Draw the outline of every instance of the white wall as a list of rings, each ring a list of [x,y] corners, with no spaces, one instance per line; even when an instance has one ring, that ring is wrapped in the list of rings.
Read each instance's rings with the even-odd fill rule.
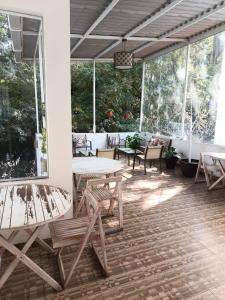
[[[49,178],[38,180],[44,184],[49,184],[62,187],[72,194],[72,169],[71,162],[72,154],[71,131],[71,119],[70,68],[70,1],[66,0],[62,1],[46,0],[1,0],[0,5],[0,9],[22,13],[41,16],[43,17],[44,51],[45,74],[46,80],[46,96],[47,118],[48,145],[49,163]]]

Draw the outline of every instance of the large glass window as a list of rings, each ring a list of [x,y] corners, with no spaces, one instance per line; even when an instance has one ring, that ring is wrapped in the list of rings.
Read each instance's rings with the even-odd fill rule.
[[[186,47],[178,50],[150,61],[146,64],[145,81],[145,92],[143,110],[143,121],[142,130],[154,133],[171,136],[181,136],[182,128],[183,104],[184,100],[185,78],[186,54]]]
[[[224,111],[225,91],[224,87],[225,71],[225,32],[208,38],[191,45],[190,52],[189,75],[188,101],[187,104],[187,116],[189,120],[191,113],[192,115],[192,135],[195,140],[198,141],[225,145],[224,137],[222,138],[223,134],[224,120],[223,121],[225,110]]]
[[[77,64],[72,64],[71,69],[71,89],[72,111],[72,128],[73,132],[87,133],[93,131],[93,63],[75,63]]]
[[[188,47],[183,48],[175,51],[151,61],[146,64],[145,81],[145,91],[143,115],[143,130],[164,135],[187,138],[191,131],[192,137],[195,141],[225,145],[223,134],[225,107],[225,32],[209,37],[193,44]]]
[[[131,69],[123,71],[119,70],[115,70],[113,64],[106,64],[100,63],[96,65],[96,122],[97,132],[122,132],[137,131],[139,127],[140,115],[141,88],[142,64],[137,64]]]
[[[42,63],[43,59],[42,46],[42,42],[41,19],[39,18],[0,13],[0,179],[15,179],[47,176],[47,138],[45,112],[44,79]]]
[[[140,115],[141,89],[142,64],[136,64],[132,69],[124,71],[115,70],[113,64],[109,63],[96,63],[96,108],[95,112],[96,116],[96,132],[120,132],[135,131],[139,129]],[[77,63],[72,65],[71,70],[71,76],[72,80],[71,84],[72,104],[72,124],[73,132],[79,132],[84,133],[93,131],[93,75],[93,63]]]

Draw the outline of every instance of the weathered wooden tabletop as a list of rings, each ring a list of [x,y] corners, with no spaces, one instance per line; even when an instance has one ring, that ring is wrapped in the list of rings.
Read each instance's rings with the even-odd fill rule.
[[[0,230],[11,229],[18,230],[21,228],[32,227],[51,222],[52,221],[62,216],[70,209],[72,202],[71,196],[67,192],[60,188],[46,185],[26,184],[24,185],[9,185],[0,187]]]

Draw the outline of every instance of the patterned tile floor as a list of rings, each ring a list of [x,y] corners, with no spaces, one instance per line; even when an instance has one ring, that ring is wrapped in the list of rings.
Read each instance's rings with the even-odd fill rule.
[[[184,299],[205,300],[225,299],[225,190],[216,190],[207,192],[205,183],[194,185],[193,180],[182,177],[179,170],[159,174],[154,168],[148,170],[148,176],[143,175],[143,170],[138,167],[134,172],[127,166],[123,172],[124,232],[108,235],[106,240],[110,277],[104,279],[98,264],[91,250],[87,248],[71,281],[70,285],[65,291],[57,293],[23,265],[19,264],[16,270],[0,292],[0,300],[34,299],[59,300],[81,299],[98,300],[126,299],[135,300],[143,299],[154,300]],[[58,279],[58,273],[56,260],[39,247],[34,245],[28,254],[39,264]],[[72,260],[73,247],[65,250],[64,259],[65,263],[68,268]],[[6,266],[12,257],[8,254],[3,257]],[[110,226],[113,221],[109,222],[104,226]]]

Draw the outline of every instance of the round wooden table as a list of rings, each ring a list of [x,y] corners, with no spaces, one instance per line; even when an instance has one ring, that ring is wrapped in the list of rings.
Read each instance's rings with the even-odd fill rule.
[[[65,213],[69,211],[72,203],[72,198],[66,191],[60,188],[46,185],[26,184],[24,185],[10,185],[0,187],[0,248],[0,259],[1,259],[5,249],[12,253],[16,257],[8,266],[0,279],[0,288],[2,287],[16,267],[20,261],[23,263],[55,289],[59,291],[62,290],[61,285],[27,256],[26,253],[35,240],[37,242],[48,251],[55,254],[55,250],[39,237],[41,229],[47,224],[65,215]],[[17,234],[22,231],[23,230],[29,235],[28,239],[21,250],[12,243]],[[12,230],[8,240],[1,234],[6,230]]]
[[[81,175],[105,175],[112,174],[117,172],[123,168],[123,164],[120,161],[106,158],[96,157],[78,157],[73,159],[72,164],[72,170],[74,174]]]

